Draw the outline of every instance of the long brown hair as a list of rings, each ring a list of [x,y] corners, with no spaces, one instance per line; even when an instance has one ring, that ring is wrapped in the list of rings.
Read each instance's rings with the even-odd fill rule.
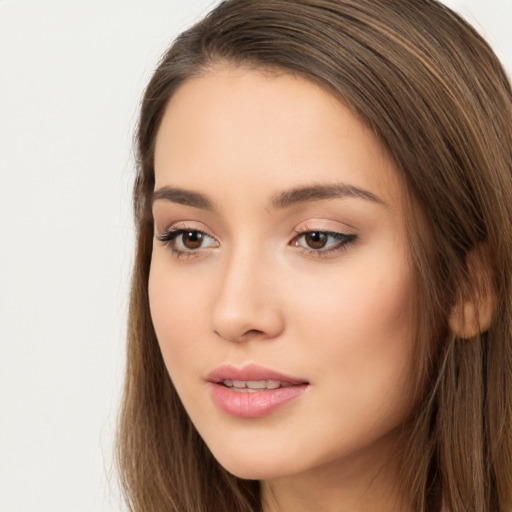
[[[408,228],[412,258],[417,278],[418,335],[413,385],[421,391],[420,402],[407,423],[401,484],[417,512],[503,512],[512,510],[512,94],[507,77],[489,46],[465,21],[435,0],[225,0],[205,18],[178,38],[164,56],[147,87],[142,103],[138,134],[138,173],[133,194],[138,244],[131,291],[126,380],[118,437],[118,459],[122,481],[131,511],[143,512],[253,512],[261,510],[258,482],[242,480],[230,475],[216,462],[186,415],[165,368],[151,321],[147,289],[153,233],[150,198],[154,187],[153,153],[156,135],[169,98],[187,79],[206,73],[218,62],[285,71],[319,83],[338,97],[372,128],[395,161],[409,198]],[[449,318],[457,304],[471,299],[477,309],[481,293],[493,295],[494,317],[488,330],[463,339],[450,329]],[[486,278],[476,277],[468,258],[477,253]]]

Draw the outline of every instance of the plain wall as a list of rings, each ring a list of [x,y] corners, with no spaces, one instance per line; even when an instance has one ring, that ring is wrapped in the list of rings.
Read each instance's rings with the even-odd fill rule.
[[[130,198],[133,175],[132,138],[140,95],[160,55],[176,35],[217,2],[211,0],[0,0],[0,512],[110,512],[123,510],[111,466],[113,433],[124,362],[124,341],[130,265],[132,261],[133,238]],[[488,37],[507,66],[512,71],[512,0],[451,0],[447,3],[463,13]]]

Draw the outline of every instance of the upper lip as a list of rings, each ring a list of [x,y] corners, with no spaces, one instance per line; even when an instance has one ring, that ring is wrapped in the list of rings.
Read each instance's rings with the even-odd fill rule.
[[[237,367],[229,364],[225,364],[218,367],[207,375],[206,380],[210,382],[217,383],[227,380],[250,381],[254,381],[271,380],[289,383],[293,385],[309,383],[306,379],[298,378],[286,375],[277,371],[254,364],[248,364],[241,367]]]

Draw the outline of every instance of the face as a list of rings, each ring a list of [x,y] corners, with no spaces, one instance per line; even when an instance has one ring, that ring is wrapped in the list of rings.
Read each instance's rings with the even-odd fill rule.
[[[224,467],[239,477],[268,480],[313,473],[336,466],[340,472],[382,459],[391,449],[396,433],[412,406],[407,386],[415,333],[412,272],[409,265],[403,206],[403,191],[393,163],[370,130],[333,96],[312,82],[285,74],[221,67],[187,82],[175,93],[167,107],[156,141],[154,206],[155,234],[149,284],[151,315],[167,369],[187,412],[212,453]]]

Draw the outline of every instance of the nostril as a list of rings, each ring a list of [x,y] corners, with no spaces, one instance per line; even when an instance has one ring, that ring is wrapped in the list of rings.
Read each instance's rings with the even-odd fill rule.
[[[252,338],[256,338],[260,337],[265,336],[265,332],[262,330],[254,329],[250,329],[237,335],[233,333],[230,336],[228,333],[222,334],[222,331],[214,330],[215,335],[223,338],[230,339],[234,341],[247,341]]]
[[[273,339],[283,331],[284,327],[284,321],[279,306],[263,302],[253,304],[240,302],[233,304],[234,300],[229,299],[232,302],[223,302],[220,300],[215,304],[211,314],[211,327],[215,335],[228,341],[241,342],[254,340]]]
[[[252,335],[258,335],[263,334],[263,331],[255,329],[250,329],[252,330],[248,330],[243,336]]]

